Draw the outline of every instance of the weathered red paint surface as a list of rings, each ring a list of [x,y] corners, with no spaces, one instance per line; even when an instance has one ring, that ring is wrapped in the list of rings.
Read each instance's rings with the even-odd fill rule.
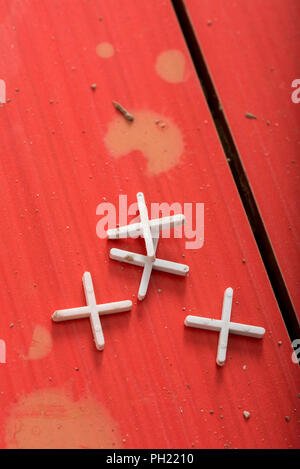
[[[225,158],[173,11],[168,1],[48,1],[26,0],[0,3],[0,71],[7,85],[9,102],[0,109],[0,182],[1,192],[0,207],[1,299],[0,336],[7,344],[7,364],[0,364],[0,447],[40,447],[205,448],[298,447],[298,414],[299,370],[291,361],[292,349]],[[118,207],[120,194],[127,194],[129,203],[134,202],[136,192],[144,191],[147,202],[201,202],[205,204],[205,243],[200,249],[185,249],[185,239],[161,240],[157,256],[188,264],[191,273],[184,279],[154,271],[146,300],[137,304],[136,295],[141,274],[140,269],[109,260],[109,248],[116,246],[144,252],[141,240],[106,241],[96,236],[96,207],[105,199]],[[134,299],[132,312],[105,317],[102,321],[106,343],[103,353],[96,351],[88,321],[84,320],[55,324],[50,321],[53,310],[84,305],[81,277],[85,269],[92,273],[97,301],[101,302]],[[232,320],[265,327],[267,332],[262,341],[236,336],[230,336],[227,363],[222,369],[216,366],[217,333],[183,328],[183,320],[188,313],[220,318],[223,293],[228,285],[235,289]],[[111,104],[116,99],[137,116],[133,124],[125,123]],[[249,421],[243,418],[244,409],[251,413]]]
[[[300,98],[299,85],[292,88],[292,84],[299,76],[299,49],[298,45],[300,14],[299,2],[292,0],[252,0],[238,1],[206,0],[199,2],[195,0],[184,0],[206,61],[248,177],[290,295],[299,318],[300,315],[300,298],[299,285],[300,264],[299,247],[300,231],[299,216],[300,186],[299,155],[300,133],[300,103],[294,102]],[[250,119],[245,116],[246,112],[253,114],[258,119]]]

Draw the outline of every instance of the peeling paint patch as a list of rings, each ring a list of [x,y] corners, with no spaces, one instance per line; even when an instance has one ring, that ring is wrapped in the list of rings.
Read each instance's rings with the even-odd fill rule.
[[[134,116],[134,121],[129,123],[123,118],[118,116],[110,123],[104,140],[108,149],[114,157],[119,157],[130,153],[135,150],[139,150],[146,157],[148,162],[147,169],[152,173],[157,174],[169,170],[178,163],[183,152],[184,148],[183,138],[179,127],[169,118],[161,115],[152,111],[130,111]]]
[[[99,44],[98,44],[96,48],[96,52],[99,57],[104,58],[109,58],[113,56],[114,54],[114,49],[113,45],[107,42],[103,42]]]
[[[168,50],[159,54],[156,61],[155,68],[158,75],[164,80],[170,83],[180,83],[186,80],[186,62],[185,58],[183,54],[180,50]]]
[[[47,356],[51,352],[52,348],[52,338],[49,331],[44,327],[40,325],[37,325],[34,330],[33,334],[32,341],[28,354],[24,359],[32,360],[36,360],[41,359]]]
[[[14,406],[6,423],[5,431],[6,437],[6,445],[8,449],[86,449],[117,448],[122,446],[120,434],[116,424],[107,411],[95,398],[88,397],[75,401],[60,390],[41,390],[22,396]]]

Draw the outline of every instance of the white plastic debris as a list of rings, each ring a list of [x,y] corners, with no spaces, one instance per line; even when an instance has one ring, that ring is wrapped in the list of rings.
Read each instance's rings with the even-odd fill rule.
[[[189,327],[199,328],[216,331],[220,331],[218,346],[217,357],[216,361],[219,366],[223,366],[225,364],[229,333],[246,336],[259,339],[263,337],[265,333],[265,328],[232,322],[230,321],[233,295],[233,289],[229,287],[225,290],[223,302],[222,315],[222,319],[219,320],[188,315],[185,319],[184,324]]]
[[[55,311],[52,317],[53,321],[57,322],[69,320],[85,318],[89,317],[90,319],[92,329],[95,343],[98,350],[103,350],[105,342],[99,315],[104,315],[128,311],[132,309],[132,302],[128,300],[97,305],[96,302],[92,280],[90,272],[85,272],[82,279],[86,298],[87,306],[76,308]]]

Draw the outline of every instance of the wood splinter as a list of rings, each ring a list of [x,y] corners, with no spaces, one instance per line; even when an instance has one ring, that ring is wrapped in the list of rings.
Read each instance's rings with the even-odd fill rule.
[[[128,121],[133,121],[134,119],[133,115],[128,112],[121,104],[115,101],[112,101],[112,102],[117,110],[121,112]]]

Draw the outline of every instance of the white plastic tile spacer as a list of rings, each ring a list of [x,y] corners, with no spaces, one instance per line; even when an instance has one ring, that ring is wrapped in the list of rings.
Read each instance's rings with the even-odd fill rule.
[[[178,214],[162,218],[149,220],[148,213],[143,193],[139,192],[137,195],[137,200],[141,221],[137,223],[132,224],[113,229],[107,230],[107,235],[109,239],[128,238],[126,237],[144,235],[147,251],[147,255],[152,262],[155,258],[155,252],[153,238],[158,236],[159,231],[176,227],[185,223],[185,216],[182,214]]]
[[[145,240],[147,255],[149,259],[152,263],[155,259],[155,252],[151,230],[149,223],[148,211],[146,205],[143,192],[139,192],[137,195],[137,201],[138,205],[142,228],[144,240]]]
[[[189,267],[186,265],[173,262],[156,258],[154,262],[150,261],[148,257],[143,255],[123,250],[112,248],[110,251],[110,259],[116,260],[130,264],[138,266],[143,267],[143,272],[138,293],[138,299],[142,300],[145,298],[147,291],[152,271],[152,269],[161,271],[176,275],[185,276],[189,271]],[[156,236],[153,241],[154,247],[154,252],[156,252],[157,247],[159,239],[159,235]]]
[[[96,302],[92,280],[90,272],[85,272],[82,279],[86,298],[87,306],[82,307],[55,311],[52,317],[52,321],[59,322],[69,320],[85,318],[89,317],[90,319],[92,329],[95,343],[98,350],[103,350],[105,342],[99,315],[104,315],[128,311],[132,309],[132,302],[128,300],[97,305]]]
[[[185,326],[216,331],[220,331],[216,363],[221,367],[225,364],[229,333],[251,337],[260,339],[264,336],[265,332],[264,328],[232,322],[230,321],[233,295],[233,289],[230,287],[225,290],[223,302],[222,315],[222,319],[220,320],[199,317],[190,315],[186,317],[184,322]]]

